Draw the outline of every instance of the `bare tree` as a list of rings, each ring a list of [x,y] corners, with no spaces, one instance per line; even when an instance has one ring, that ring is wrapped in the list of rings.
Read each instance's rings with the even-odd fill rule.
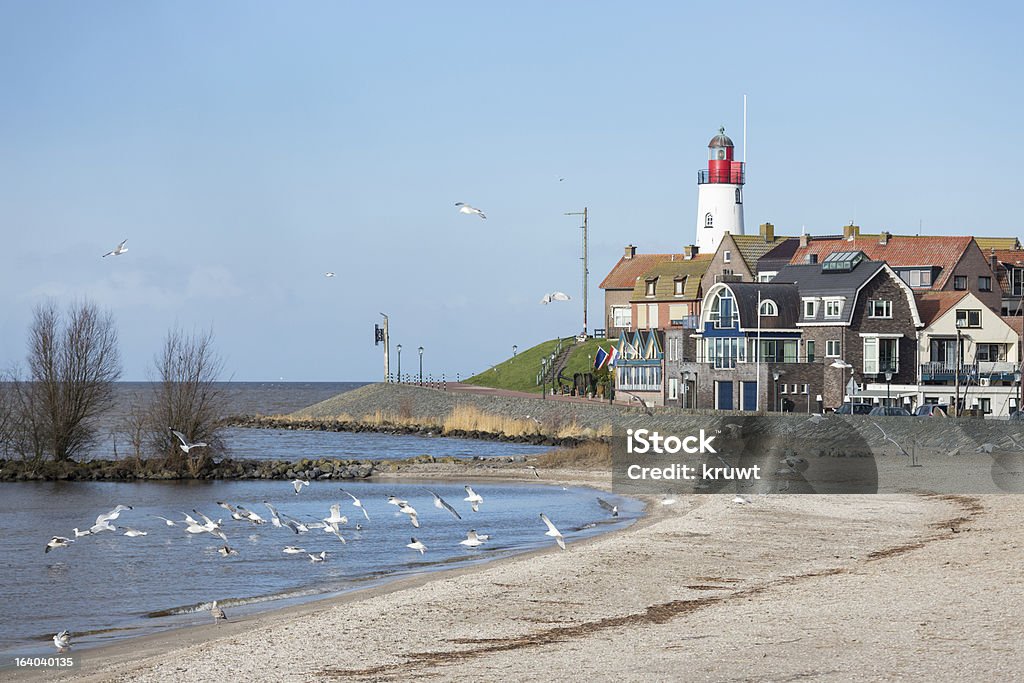
[[[96,436],[95,419],[114,404],[114,383],[119,379],[121,371],[115,324],[110,313],[102,313],[93,303],[85,302],[72,305],[64,316],[51,301],[36,307],[29,335],[27,381],[15,382],[23,453],[39,459],[48,454],[56,460],[70,460],[94,443]]]
[[[166,457],[171,466],[185,465],[192,474],[198,474],[210,464],[213,458],[225,454],[226,448],[221,433],[222,428],[220,422],[226,411],[225,395],[217,383],[224,368],[223,360],[214,349],[212,332],[188,335],[176,328],[168,332],[163,349],[154,360],[157,383],[156,394],[150,410],[151,432],[150,440],[155,452]],[[171,428],[183,433],[193,442],[204,442],[209,445],[183,453]]]

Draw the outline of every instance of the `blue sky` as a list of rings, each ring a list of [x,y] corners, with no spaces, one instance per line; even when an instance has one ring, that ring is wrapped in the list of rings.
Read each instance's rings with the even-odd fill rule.
[[[741,145],[743,94],[748,96],[748,181],[744,197],[748,231],[769,220],[780,233],[833,232],[852,219],[867,230],[983,235],[1018,235],[1020,58],[1016,48],[1022,11],[1012,4],[978,12],[953,3],[856,3],[644,3],[64,2],[29,3],[0,1],[0,218],[6,243],[0,266],[0,367],[22,362],[32,307],[49,297],[63,304],[86,297],[111,310],[118,323],[126,379],[143,380],[169,326],[212,331],[235,380],[372,380],[380,376],[380,350],[371,341],[380,310],[391,315],[392,341],[406,347],[403,370],[413,369],[413,347],[425,346],[425,372],[467,375],[545,338],[576,333],[581,326],[578,219],[562,215],[589,206],[591,221],[591,328],[602,319],[599,282],[630,241],[645,251],[677,251],[695,239],[696,171],[706,164],[706,144],[720,124]],[[542,294],[557,289],[573,295],[568,304],[538,305]],[[487,221],[455,212],[457,200],[483,208]],[[127,237],[129,253],[116,258],[99,257]]]

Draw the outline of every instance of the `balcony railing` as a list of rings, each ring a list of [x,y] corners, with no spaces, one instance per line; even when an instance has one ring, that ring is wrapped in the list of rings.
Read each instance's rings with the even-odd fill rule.
[[[741,162],[735,163],[730,167],[715,170],[707,169],[702,169],[698,171],[698,184],[720,183],[727,184],[745,184],[745,164]]]
[[[980,378],[985,378],[996,381],[1015,381],[1016,366],[1014,363],[1002,361],[980,361],[976,363],[967,363],[961,364],[959,374],[961,381],[976,381]],[[922,381],[954,381],[956,370],[954,361],[934,361],[921,364],[921,375]]]

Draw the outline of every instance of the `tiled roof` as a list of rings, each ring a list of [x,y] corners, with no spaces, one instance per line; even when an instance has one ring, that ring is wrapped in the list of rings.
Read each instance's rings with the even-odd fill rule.
[[[1001,316],[1001,319],[1019,335],[1024,334],[1024,317],[1018,316]]]
[[[760,327],[764,330],[778,329],[783,330],[796,329],[800,298],[797,287],[791,284],[782,284],[774,283],[727,283],[735,298],[741,329],[756,329],[758,325],[758,294],[762,302],[769,299],[775,302],[779,316],[760,316]]]
[[[844,324],[850,322],[856,302],[856,295],[860,288],[877,274],[885,266],[881,261],[860,261],[850,272],[823,272],[821,264],[812,264],[788,265],[780,270],[772,282],[795,283],[801,297],[834,298],[842,300],[839,317],[826,318],[826,307],[823,301],[816,306],[814,317],[807,317],[802,307],[800,311],[800,323],[816,323],[829,322],[837,324]]]
[[[756,272],[758,260],[763,256],[788,240],[797,240],[797,238],[781,236],[777,236],[771,241],[766,241],[761,234],[752,234],[750,235],[731,235],[740,254],[751,272]]]
[[[926,292],[915,292],[915,299],[922,323],[926,326],[930,325],[940,318],[967,295],[968,291],[948,291],[942,292],[928,291]]]
[[[632,301],[659,301],[694,300],[699,297],[700,291],[701,279],[711,263],[711,255],[698,256],[692,259],[686,260],[662,261],[640,276],[634,283]],[[646,297],[646,283],[651,278],[657,278],[654,297]],[[675,280],[680,277],[685,278],[682,296],[675,296]]]
[[[885,244],[881,244],[879,239],[862,235],[851,239],[830,239],[812,238],[808,246],[799,248],[790,261],[791,264],[804,264],[808,254],[817,254],[819,264],[828,255],[836,251],[863,251],[870,260],[885,261],[890,267],[922,266],[938,266],[942,269],[932,285],[934,289],[943,289],[954,267],[971,244],[973,238],[969,236],[891,236]]]
[[[983,251],[987,254],[991,249],[1004,250],[1016,250],[1022,248],[1019,239],[1015,237],[975,237],[975,240]]]
[[[632,290],[636,284],[637,279],[663,261],[685,261],[684,254],[636,254],[631,258],[622,257],[599,285],[600,289],[625,289]],[[711,254],[698,254],[694,259],[711,259]]]

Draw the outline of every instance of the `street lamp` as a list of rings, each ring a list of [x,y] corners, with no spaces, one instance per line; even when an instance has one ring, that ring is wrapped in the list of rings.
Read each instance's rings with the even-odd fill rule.
[[[401,378],[401,357],[402,345],[398,343],[396,347],[397,353],[397,360],[398,370],[397,374],[398,378],[398,382],[401,383],[402,379]]]
[[[541,357],[541,367],[542,395],[542,399],[546,399],[546,373],[547,361],[546,357]]]
[[[556,380],[554,366],[556,355],[553,351],[550,355],[549,364],[550,369],[552,376],[552,393],[554,396],[555,392]]]
[[[688,392],[689,388],[689,380],[691,373],[689,370],[684,370],[681,374],[683,381],[683,408],[690,408],[689,401],[689,396]]]
[[[513,355],[513,357],[515,357],[517,353],[517,345],[514,344],[512,347]]]
[[[837,359],[831,363],[829,367],[836,368],[841,370],[852,369],[853,366],[841,359]],[[846,383],[844,380],[841,384],[842,398],[840,409],[846,404],[846,395],[845,391]],[[841,377],[845,380],[845,373],[841,373]],[[852,413],[852,405],[851,407],[851,415]]]
[[[776,370],[772,374],[774,382],[775,400],[776,408],[776,412],[780,412],[779,403],[778,381],[784,372]]]
[[[424,349],[421,345],[418,349],[419,359],[419,385],[422,386],[423,382],[423,357]]]
[[[887,399],[886,404],[887,406],[891,404],[891,381],[893,377],[893,372],[890,370],[885,372],[885,376],[887,384]]]

